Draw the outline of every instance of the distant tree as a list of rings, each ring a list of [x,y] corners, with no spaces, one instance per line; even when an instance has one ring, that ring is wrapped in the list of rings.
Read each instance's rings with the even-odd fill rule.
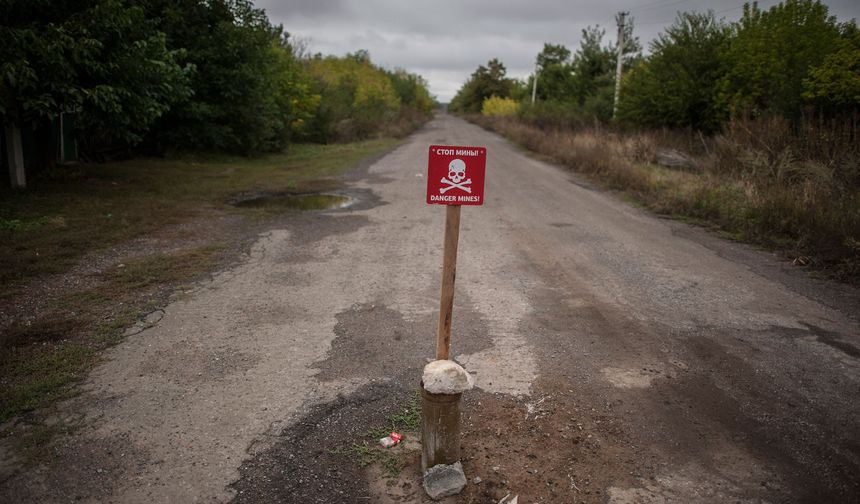
[[[577,101],[580,105],[584,104],[586,98],[597,93],[598,88],[610,85],[614,75],[616,55],[611,47],[602,45],[602,40],[605,34],[605,30],[590,26],[582,30],[582,36],[579,49],[575,53],[572,63],[574,79],[573,83],[574,91]]]
[[[725,115],[718,102],[718,83],[723,74],[721,55],[729,36],[729,27],[715,19],[713,13],[704,14],[686,13],[679,14],[675,22],[657,37],[651,44],[651,55],[646,62],[634,68],[626,77],[619,112],[622,119],[635,124],[653,126],[692,127],[699,130],[716,131]]]
[[[590,26],[583,30],[580,47],[572,58],[573,78],[573,90],[578,108],[578,113],[583,119],[607,122],[612,118],[617,51],[614,44],[603,45],[604,29]],[[641,51],[638,40],[633,34],[633,20],[631,17],[625,25],[625,48],[624,69],[629,70],[630,66],[638,59]]]
[[[284,32],[281,36],[278,44],[272,47],[274,58],[273,78],[276,88],[276,108],[287,128],[286,135],[288,141],[304,138],[308,133],[319,108],[321,97],[315,88],[313,79],[307,72],[297,54],[304,50],[303,47],[295,48],[288,33]],[[277,142],[271,146],[277,148],[284,146]]]
[[[520,108],[520,117],[542,127],[558,127],[591,124],[596,120],[605,122],[611,120],[617,53],[613,45],[604,43],[605,30],[597,26],[589,26],[582,31],[579,48],[572,54],[566,46],[546,43],[537,57],[538,67],[537,103],[533,106],[527,99]],[[641,48],[637,39],[633,34],[632,18],[625,28],[625,68],[629,69],[641,56]],[[531,76],[525,88],[530,94],[534,81]]]
[[[614,89],[616,60],[618,60],[618,52],[612,43],[604,45],[602,40],[607,31],[597,26],[589,26],[582,31],[579,48],[574,55],[572,63],[574,79],[574,88],[578,102],[583,105],[589,97],[604,95],[604,88],[610,87]],[[632,65],[638,58],[642,50],[639,44],[639,39],[633,35],[633,20],[629,19],[625,25],[624,60],[624,70],[629,70]]]
[[[382,125],[396,117],[400,111],[401,101],[393,81],[385,71],[373,65],[368,54],[364,51],[340,58],[335,56],[315,57],[307,62],[307,70],[314,79],[316,92],[321,95],[320,106],[309,131],[310,138],[317,141],[348,140],[358,138],[365,138],[379,131]],[[413,91],[418,94],[425,95],[426,91],[421,80],[414,79],[411,84],[422,87],[422,91]],[[425,106],[424,96],[409,96],[408,99],[413,99]],[[405,93],[405,86],[401,86]]]
[[[810,70],[822,64],[827,57],[839,47],[840,29],[835,17],[829,16],[827,6],[816,0],[787,0],[765,11],[760,10],[755,3],[745,5],[743,15],[736,28],[725,55],[728,70],[721,83],[723,103],[735,110],[755,113],[768,112],[778,113],[790,118],[798,117],[803,107],[804,80],[808,78]]]
[[[573,72],[573,68],[571,64],[571,51],[562,45],[545,43],[543,50],[537,55],[538,73],[537,99],[542,100],[567,101],[575,99],[575,86]],[[530,78],[529,86],[533,85]]]
[[[488,62],[487,66],[480,65],[470,78],[460,89],[449,106],[451,110],[459,112],[477,113],[481,111],[484,100],[492,96],[503,98],[510,98],[515,85],[514,81],[506,76],[506,68],[499,60],[494,58]]]
[[[419,75],[410,73],[399,68],[392,71],[385,71],[402,105],[409,106],[424,114],[430,114],[434,105],[434,101],[428,90],[428,83]]]

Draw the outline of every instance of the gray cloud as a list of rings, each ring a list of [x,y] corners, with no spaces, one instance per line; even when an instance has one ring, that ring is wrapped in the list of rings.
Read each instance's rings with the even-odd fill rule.
[[[309,41],[311,51],[340,55],[366,48],[374,61],[388,67],[400,67],[424,76],[430,84],[431,90],[441,101],[448,101],[477,66],[496,56],[505,64],[511,77],[525,78],[530,74],[535,56],[545,42],[561,43],[574,50],[578,46],[582,29],[590,25],[600,25],[607,29],[606,41],[615,39],[614,13],[623,10],[630,11],[635,21],[635,32],[644,46],[672,21],[678,11],[714,11],[727,20],[739,19],[743,0],[586,0],[573,2],[562,0],[486,0],[468,1],[446,0],[424,1],[366,0],[361,2],[348,0],[302,0],[286,2],[275,0],[256,0],[256,4],[266,10],[274,23],[282,23],[287,31]],[[855,0],[834,0],[825,2],[841,21],[860,16],[860,3]],[[779,0],[760,0],[759,5],[765,9],[773,5]]]

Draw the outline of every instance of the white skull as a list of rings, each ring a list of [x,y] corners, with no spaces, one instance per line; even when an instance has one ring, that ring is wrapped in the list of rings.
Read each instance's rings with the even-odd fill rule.
[[[466,166],[465,162],[460,159],[454,159],[449,163],[448,174],[448,178],[455,183],[459,183],[466,178],[465,177]]]

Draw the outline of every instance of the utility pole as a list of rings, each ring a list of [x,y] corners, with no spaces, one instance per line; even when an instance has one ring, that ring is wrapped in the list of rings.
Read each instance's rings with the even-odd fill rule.
[[[616,77],[614,98],[613,107],[613,119],[615,119],[617,114],[618,104],[620,96],[622,68],[625,42],[624,39],[625,19],[629,12],[620,12],[616,15],[616,19],[618,27],[617,48],[617,56]]]
[[[536,59],[534,68],[533,85],[531,100],[532,105],[534,105],[536,100],[536,91],[538,75],[538,60]]]

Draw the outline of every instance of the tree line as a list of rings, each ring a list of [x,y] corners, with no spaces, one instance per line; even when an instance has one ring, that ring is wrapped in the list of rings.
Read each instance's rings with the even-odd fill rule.
[[[36,151],[50,164],[56,143],[53,123],[62,112],[76,116],[76,136],[83,154],[119,148],[150,152],[173,150],[213,150],[244,154],[280,150],[293,141],[326,142],[361,138],[376,134],[389,122],[428,115],[434,103],[422,77],[400,70],[389,71],[373,64],[365,50],[341,57],[306,54],[305,48],[249,0],[0,0],[0,115],[6,128],[31,128]]]
[[[787,0],[764,11],[754,3],[745,5],[741,20],[728,24],[711,13],[682,12],[650,45],[650,54],[643,56],[637,39],[632,36],[633,22],[628,22],[621,96],[616,122],[635,126],[685,128],[715,133],[730,117],[746,114],[755,116],[776,115],[792,120],[811,114],[830,117],[856,114],[860,108],[860,33],[854,20],[839,22],[819,0]],[[580,46],[574,53],[562,45],[546,44],[537,57],[538,69],[535,105],[530,104],[534,75],[524,82],[508,78],[503,64],[496,59],[476,69],[449,105],[454,112],[479,113],[489,97],[506,98],[518,103],[517,112],[521,117],[549,124],[580,125],[611,121],[617,48],[604,42],[605,31],[596,26],[583,30]]]

